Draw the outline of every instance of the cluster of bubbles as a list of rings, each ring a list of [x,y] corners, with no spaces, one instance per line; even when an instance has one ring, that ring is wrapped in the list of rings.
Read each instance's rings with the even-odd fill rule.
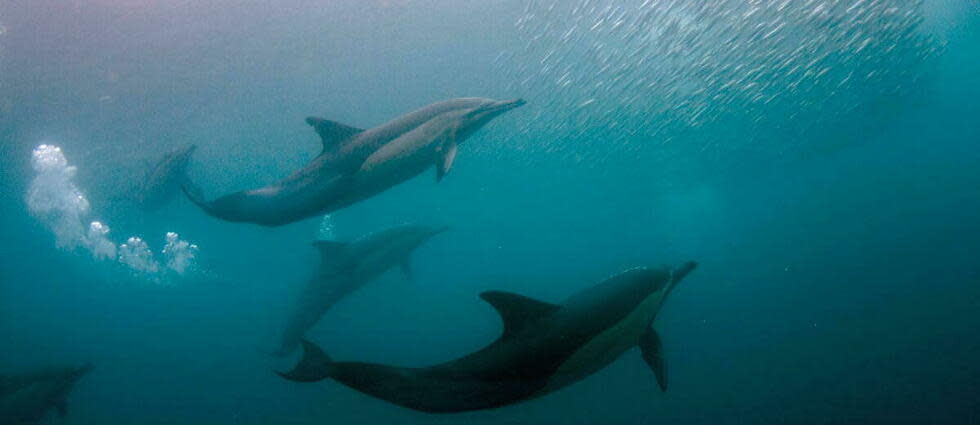
[[[125,243],[117,245],[109,238],[110,226],[96,220],[85,224],[90,213],[90,203],[74,181],[77,169],[69,164],[61,149],[56,145],[41,144],[32,151],[32,165],[36,174],[28,188],[26,200],[30,212],[53,231],[58,247],[69,250],[84,249],[96,260],[114,260],[135,272],[155,275],[167,270],[182,276],[190,267],[199,247],[179,238],[178,233],[170,232],[166,233],[166,245],[162,251],[164,266],[160,265],[147,242],[138,237],[129,237]]]
[[[920,32],[923,16],[920,0],[666,0],[530,0],[515,26],[524,43],[521,49],[500,54],[495,65],[513,86],[507,89],[535,99],[537,115],[523,123],[526,132],[542,125],[557,143],[593,137],[582,129],[600,128],[607,143],[654,138],[664,143],[695,127],[702,134],[724,135],[736,116],[740,136],[755,137],[760,129],[780,128],[779,143],[790,143],[796,133],[831,124],[871,102],[910,93],[925,73],[923,63],[942,49],[942,43]],[[701,139],[705,149],[720,140]]]
[[[318,231],[318,235],[317,239],[322,240],[334,240],[335,238],[334,228],[333,221],[330,215],[323,215]]]

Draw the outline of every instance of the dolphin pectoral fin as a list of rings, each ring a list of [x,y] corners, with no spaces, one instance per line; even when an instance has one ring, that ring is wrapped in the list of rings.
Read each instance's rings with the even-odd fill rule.
[[[653,371],[656,377],[657,382],[662,391],[666,391],[667,387],[666,366],[661,339],[657,332],[650,326],[640,338],[639,345],[643,359]]]
[[[60,417],[64,418],[67,414],[67,401],[63,399],[57,403],[55,407]]]
[[[441,155],[437,160],[437,169],[436,182],[440,181],[448,173],[452,166],[458,151],[458,145],[454,139],[446,142],[442,150]]]
[[[302,340],[303,356],[299,363],[290,372],[275,372],[286,379],[297,382],[316,382],[328,378],[332,370],[332,359],[319,347],[315,344],[304,339]]]
[[[559,306],[520,295],[501,291],[486,291],[479,296],[496,309],[502,319],[504,328],[502,338],[510,336],[518,332],[528,324],[546,316],[558,310]]]
[[[406,257],[401,263],[400,267],[406,279],[410,282],[414,284],[415,282],[415,278],[412,269],[411,262],[410,258]]]
[[[331,150],[346,140],[366,130],[322,118],[316,117],[306,117],[306,123],[313,127],[321,139],[324,151]]]

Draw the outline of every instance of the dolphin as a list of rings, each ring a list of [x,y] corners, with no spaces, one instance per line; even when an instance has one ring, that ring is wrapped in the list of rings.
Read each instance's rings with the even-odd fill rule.
[[[399,266],[408,279],[412,279],[410,257],[413,251],[430,238],[447,230],[446,227],[432,228],[420,226],[400,226],[365,236],[350,243],[330,241],[317,241],[313,243],[320,253],[321,259],[320,266],[303,290],[293,313],[288,320],[284,329],[280,348],[276,355],[285,355],[293,351],[300,343],[307,330],[314,326],[323,314],[331,307],[343,298],[379,276],[392,267]]]
[[[7,425],[31,424],[40,422],[45,416],[49,410],[54,409],[63,417],[67,414],[66,398],[76,382],[94,368],[90,363],[81,366],[55,367],[44,368],[18,375],[0,375],[0,423]]]
[[[248,222],[266,226],[279,226],[341,209],[375,195],[415,176],[435,164],[437,180],[441,180],[453,165],[459,144],[496,117],[526,103],[521,99],[500,101],[483,98],[458,98],[432,104],[397,118],[377,127],[367,130],[316,117],[307,117],[306,122],[313,127],[321,138],[323,146],[321,153],[305,166],[278,182],[261,188],[233,193],[207,202],[198,186],[188,182],[183,188],[189,199],[211,216],[231,222]]]
[[[146,211],[153,211],[161,208],[171,201],[180,191],[186,180],[186,169],[192,154],[196,149],[196,145],[191,144],[180,147],[165,154],[155,162],[147,162],[142,178],[120,199],[130,200]]]
[[[661,389],[665,391],[667,386],[666,365],[660,337],[651,325],[668,295],[684,277],[696,267],[696,263],[688,262],[677,268],[638,268],[625,271],[572,296],[560,305],[553,304],[502,291],[483,292],[480,296],[498,311],[503,321],[503,333],[497,340],[480,350],[455,360],[428,367],[415,368],[356,362],[335,362],[312,342],[303,340],[304,355],[294,369],[279,375],[292,381],[311,382],[331,378],[355,390],[406,408],[433,413],[447,413],[495,408],[540,397],[583,379],[608,365],[632,347],[639,346],[643,358],[652,370]]]

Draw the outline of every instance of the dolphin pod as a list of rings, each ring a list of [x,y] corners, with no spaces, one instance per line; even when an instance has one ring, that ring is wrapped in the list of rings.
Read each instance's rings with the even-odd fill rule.
[[[346,296],[377,277],[394,266],[400,266],[407,278],[412,279],[410,260],[411,253],[418,247],[432,237],[447,230],[447,228],[431,228],[420,226],[400,226],[363,237],[350,243],[330,241],[317,241],[313,243],[321,255],[320,266],[301,294],[294,311],[286,323],[278,355],[284,355],[293,351],[299,344],[307,330],[312,327],[329,308]]]
[[[358,392],[409,409],[432,413],[448,413],[493,409],[538,398],[581,381],[604,368],[636,346],[660,388],[666,392],[668,376],[662,341],[653,324],[669,294],[698,265],[691,260],[676,267],[643,267],[626,270],[555,304],[504,291],[485,291],[479,296],[498,312],[503,324],[501,335],[485,347],[456,359],[427,367],[404,367],[373,363],[333,360],[325,351],[305,338],[307,333],[334,304],[396,266],[412,280],[410,256],[419,246],[448,228],[405,225],[370,234],[350,242],[314,241],[320,256],[319,266],[302,290],[284,326],[276,355],[283,356],[302,346],[302,357],[290,372],[276,372],[287,380],[307,383],[331,379]],[[149,169],[146,180],[138,189],[148,207],[165,201],[177,181],[189,199],[207,214],[226,221],[277,227],[334,211],[375,196],[434,167],[437,182],[446,176],[454,164],[459,144],[495,118],[526,103],[521,99],[501,101],[483,98],[458,98],[432,104],[368,130],[312,116],[306,119],[322,140],[322,152],[306,165],[276,183],[207,200],[200,187],[183,176],[194,145],[172,152]],[[65,399],[75,383],[93,367],[61,368],[18,376],[0,376],[0,425],[36,423],[52,409],[66,415]]]
[[[79,367],[69,366],[44,368],[25,373],[12,375],[0,375],[0,423],[7,425],[14,425],[38,423],[45,417],[50,410],[56,410],[61,417],[67,416],[67,397],[76,382],[94,368],[90,363]]]
[[[434,165],[437,171],[436,177],[439,181],[450,171],[457,154],[458,145],[496,117],[525,103],[522,99],[500,101],[483,98],[458,98],[432,104],[404,115],[377,127],[367,130],[316,117],[306,119],[322,139],[323,151],[304,167],[279,182],[261,188],[228,194],[212,201],[206,201],[199,186],[189,182],[183,187],[190,200],[211,216],[227,221],[255,223],[266,226],[278,226],[338,210],[371,197],[415,176]]]
[[[502,335],[486,347],[461,358],[429,367],[415,368],[356,362],[336,362],[310,341],[303,341],[304,356],[293,370],[279,374],[287,379],[300,382],[313,382],[329,378],[360,392],[407,408],[430,413],[447,413],[494,408],[540,397],[583,379],[605,367],[630,348],[639,346],[644,360],[652,370],[660,387],[665,391],[667,386],[666,366],[660,337],[651,326],[668,295],[684,277],[696,267],[696,263],[688,262],[676,268],[639,268],[626,271],[578,293],[559,305],[536,300],[512,293],[497,291],[484,292],[481,297],[497,310],[503,322]]]

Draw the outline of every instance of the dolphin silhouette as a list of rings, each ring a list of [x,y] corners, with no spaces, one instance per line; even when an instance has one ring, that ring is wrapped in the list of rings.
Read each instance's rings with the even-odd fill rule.
[[[446,413],[494,408],[536,398],[572,384],[602,369],[632,347],[639,345],[643,358],[653,371],[660,387],[667,390],[666,369],[661,340],[651,325],[668,295],[685,276],[696,267],[696,263],[688,262],[677,268],[639,268],[626,271],[576,294],[559,306],[511,293],[496,291],[485,292],[480,296],[497,310],[503,321],[503,335],[485,348],[458,359],[429,367],[415,368],[356,362],[335,362],[313,343],[303,340],[304,356],[293,370],[279,375],[287,379],[300,382],[313,382],[329,378],[365,394],[411,409],[434,413]]]
[[[165,154],[154,162],[147,162],[140,180],[121,196],[114,199],[131,201],[146,211],[153,211],[161,208],[173,200],[181,190],[181,186],[186,182],[186,169],[192,154],[196,149],[196,145],[190,144],[178,148]]]
[[[77,367],[51,367],[15,375],[0,375],[0,424],[9,425],[31,424],[40,422],[46,415],[49,410],[54,409],[63,417],[67,414],[67,397],[76,382],[94,368],[90,363]]]
[[[267,226],[279,226],[340,209],[373,196],[413,177],[435,164],[437,171],[437,180],[441,180],[452,167],[460,143],[499,115],[525,104],[522,99],[499,101],[482,98],[459,98],[436,103],[404,115],[378,127],[366,130],[316,117],[307,117],[306,122],[313,127],[322,139],[323,151],[304,167],[279,182],[261,188],[233,193],[210,201],[205,200],[200,188],[188,182],[183,189],[190,199],[208,214],[226,221],[254,223]]]
[[[294,311],[288,320],[284,329],[280,348],[276,355],[285,355],[293,351],[300,343],[306,331],[316,324],[322,315],[331,307],[343,298],[379,276],[394,266],[400,266],[407,278],[412,279],[410,256],[413,251],[430,238],[449,229],[447,227],[433,228],[419,226],[400,226],[365,236],[350,243],[327,241],[315,241],[314,246],[320,251],[321,259],[319,268],[302,292]]]

